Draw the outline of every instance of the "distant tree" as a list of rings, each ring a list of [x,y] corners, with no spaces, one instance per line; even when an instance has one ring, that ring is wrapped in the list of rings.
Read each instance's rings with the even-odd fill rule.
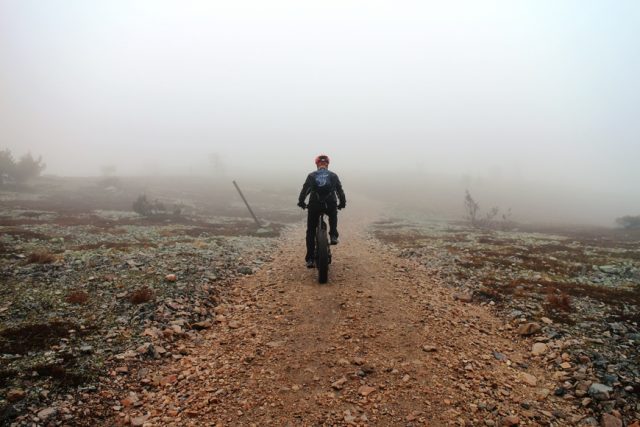
[[[624,216],[616,219],[616,223],[622,228],[629,229],[640,229],[640,215],[636,215],[638,216]]]
[[[15,161],[9,149],[0,150],[0,185],[3,184],[11,178],[13,178],[15,171]]]
[[[142,194],[136,199],[133,204],[133,210],[140,215],[145,216],[150,216],[153,212],[153,208],[151,203],[147,199],[146,195]]]
[[[224,175],[225,171],[225,165],[223,160],[219,153],[215,152],[211,152],[208,157],[209,163],[211,170],[214,175]]]
[[[473,199],[469,191],[466,189],[465,199],[464,201],[467,218],[474,226],[478,225],[479,204]]]
[[[35,159],[30,152],[20,158],[20,159],[15,166],[14,177],[17,182],[22,183],[34,178],[38,177],[41,173],[47,166],[42,162],[42,158]]]

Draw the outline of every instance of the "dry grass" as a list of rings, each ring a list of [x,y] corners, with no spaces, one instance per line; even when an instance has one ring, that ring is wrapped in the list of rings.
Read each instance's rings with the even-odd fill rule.
[[[568,294],[564,293],[549,293],[546,299],[550,306],[565,312],[569,312],[572,311],[571,298]]]
[[[87,302],[89,298],[89,294],[86,292],[82,290],[71,290],[67,295],[65,299],[68,303],[81,305],[86,303]]]
[[[40,249],[35,251],[28,256],[27,261],[29,263],[46,264],[54,263],[57,259],[55,255],[51,253],[46,249]]]
[[[133,304],[140,304],[145,303],[151,301],[154,297],[154,293],[148,286],[144,286],[130,293],[129,297],[129,301]]]

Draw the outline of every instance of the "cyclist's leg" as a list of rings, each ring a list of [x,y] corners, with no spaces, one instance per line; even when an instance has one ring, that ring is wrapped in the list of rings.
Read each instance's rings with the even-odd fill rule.
[[[319,212],[315,209],[308,208],[308,214],[307,223],[306,240],[307,252],[305,257],[305,261],[313,260],[315,255],[315,234],[319,219]]]
[[[337,238],[339,235],[337,228],[338,219],[337,217],[338,215],[336,206],[330,206],[327,210],[327,214],[329,222],[329,232],[330,236]]]

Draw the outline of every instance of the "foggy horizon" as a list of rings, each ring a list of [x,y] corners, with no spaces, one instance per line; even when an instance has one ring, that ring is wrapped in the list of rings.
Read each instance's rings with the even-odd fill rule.
[[[227,176],[295,176],[300,185],[318,153],[327,153],[340,176],[397,175],[399,189],[411,176],[440,177],[444,188],[463,188],[464,176],[476,184],[470,186],[506,208],[520,191],[535,192],[540,204],[548,192],[548,203],[575,203],[575,218],[582,220],[594,209],[593,222],[606,223],[608,216],[640,213],[640,122],[637,118],[640,95],[640,4],[632,1],[606,2],[455,2],[445,3],[339,2],[308,3],[290,2],[116,2],[102,3],[71,1],[52,3],[0,0],[0,149],[9,148],[17,158],[29,151],[48,165],[44,173],[63,176],[99,176],[104,166],[115,166],[117,175],[205,175],[222,166]]]

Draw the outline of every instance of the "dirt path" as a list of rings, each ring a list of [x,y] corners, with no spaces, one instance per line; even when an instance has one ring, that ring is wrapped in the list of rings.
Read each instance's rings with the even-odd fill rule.
[[[369,218],[356,213],[342,225],[342,243],[336,247],[328,285],[317,285],[314,270],[306,270],[301,259],[303,229],[298,227],[285,236],[273,262],[259,272],[236,283],[228,303],[218,307],[217,324],[203,334],[201,342],[188,341],[183,357],[145,373],[147,379],[131,388],[139,402],[133,407],[123,409],[118,421],[156,425],[345,425],[516,425],[569,425],[580,419],[572,408],[580,404],[553,397],[553,380],[530,355],[531,340],[518,342],[517,334],[483,307],[454,300],[452,291],[433,280],[429,272],[407,260],[397,258],[365,233]],[[537,385],[526,384],[524,372],[537,378]]]

